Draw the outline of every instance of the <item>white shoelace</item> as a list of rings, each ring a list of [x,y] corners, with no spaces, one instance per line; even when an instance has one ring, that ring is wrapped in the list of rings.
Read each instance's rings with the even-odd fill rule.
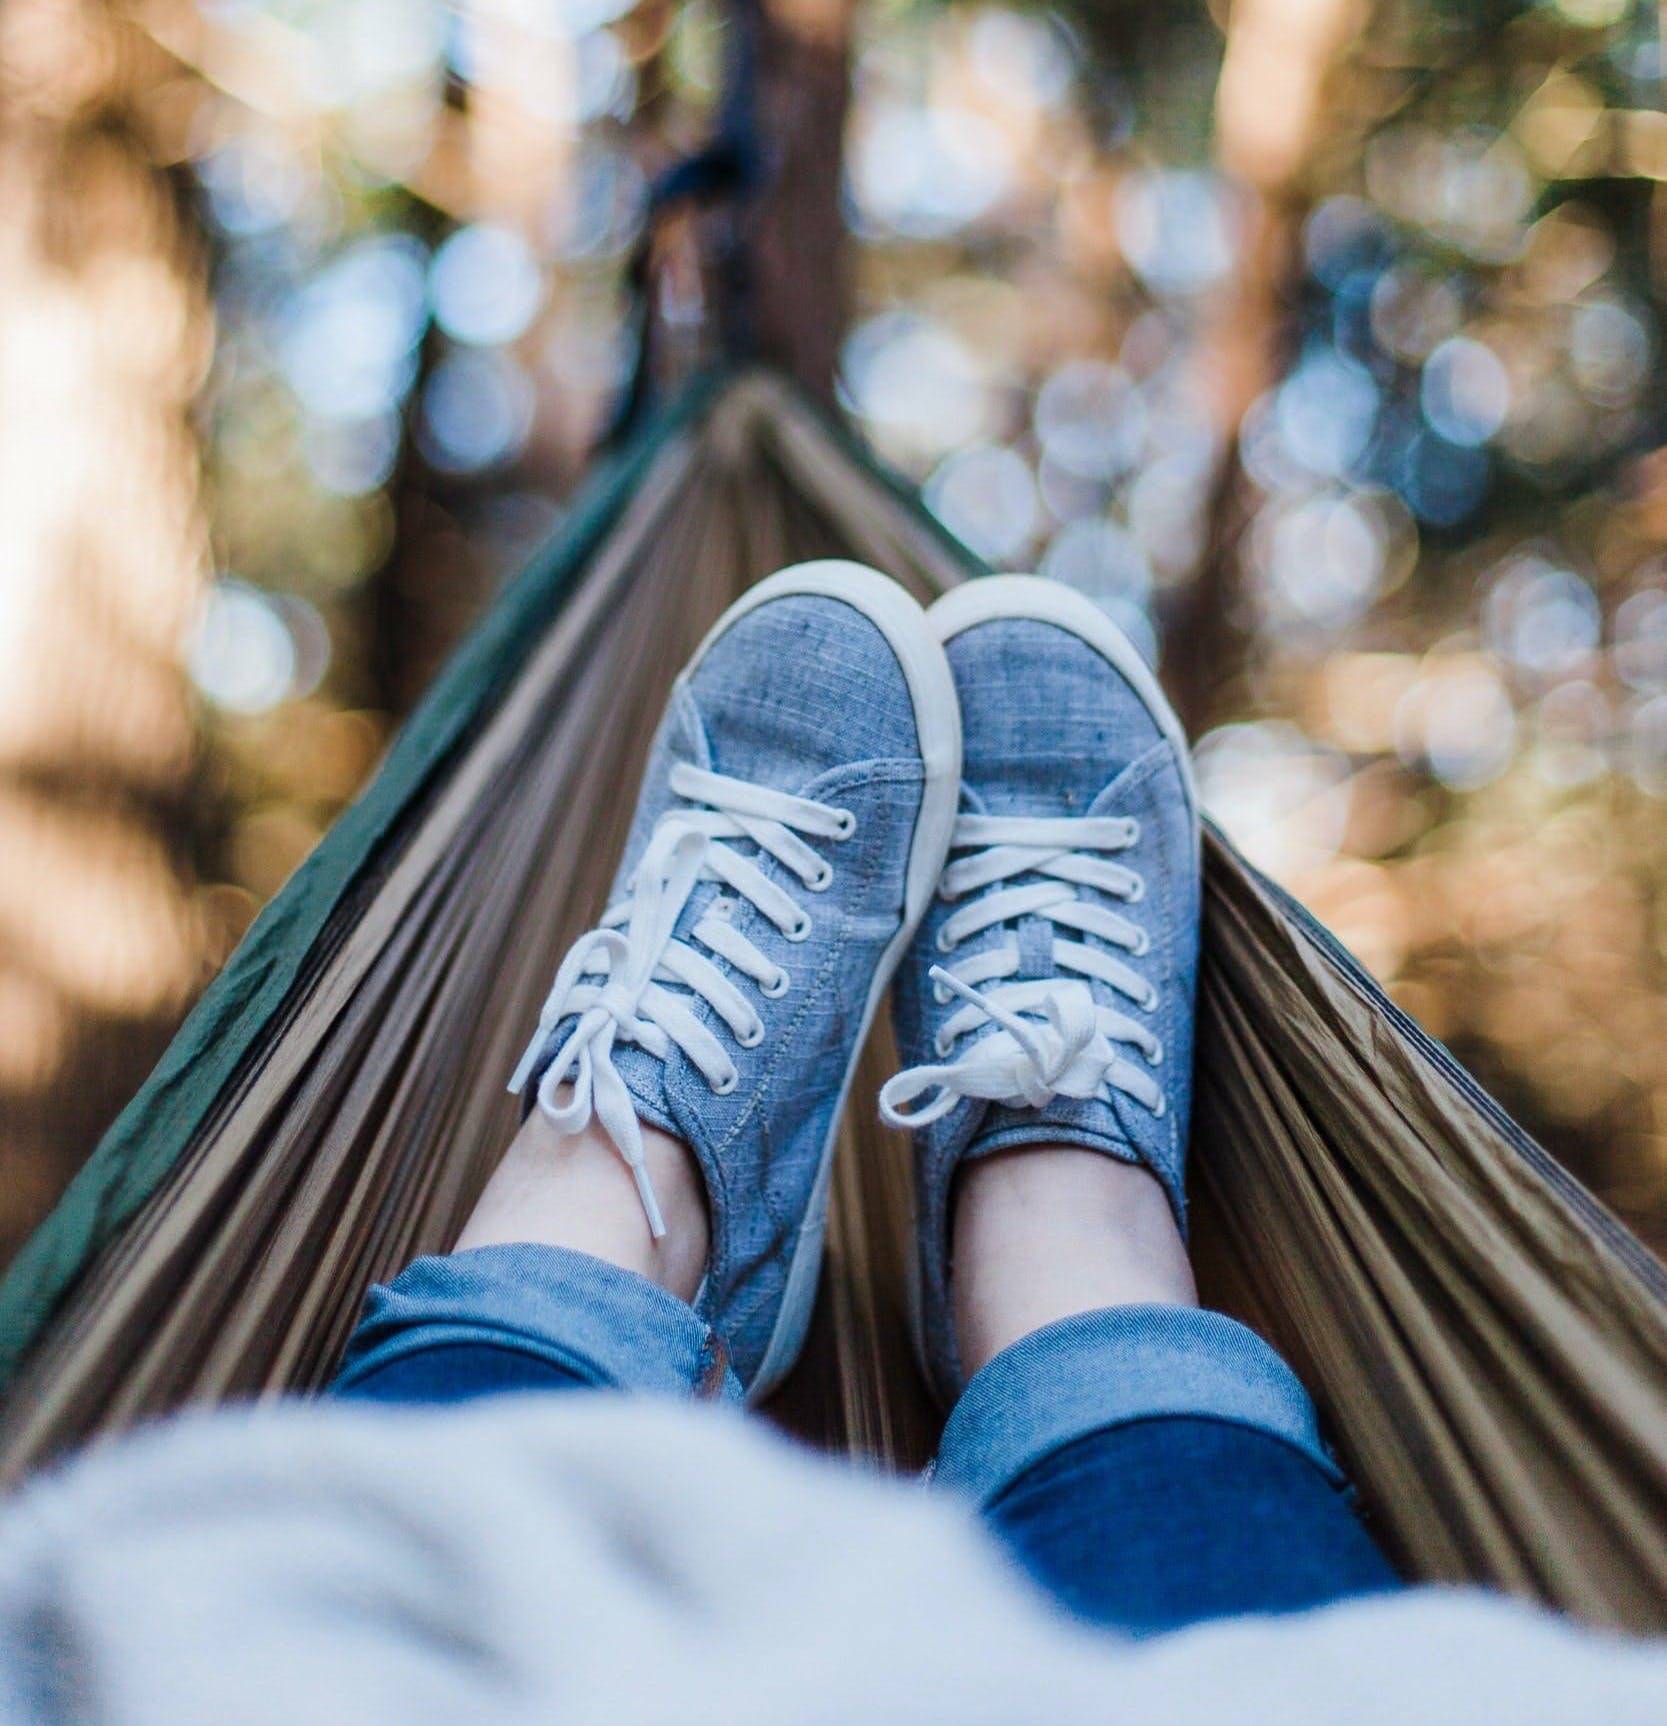
[[[888,1080],[879,1097],[882,1117],[894,1127],[914,1127],[938,1120],[966,1098],[1039,1108],[1059,1095],[1083,1100],[1121,1090],[1161,1117],[1165,1112],[1165,1096],[1149,1070],[1163,1061],[1163,1045],[1148,1025],[1110,1006],[1096,1004],[1088,983],[1066,976],[1002,983],[1022,968],[1017,940],[930,970],[940,1005],[958,996],[964,1004],[941,1025],[934,1044],[942,1063],[909,1068]],[[946,901],[980,895],[945,920],[938,934],[939,951],[949,954],[964,941],[993,927],[1037,917],[1053,925],[1051,956],[1055,970],[1102,982],[1148,1013],[1157,1003],[1157,990],[1121,958],[1069,935],[1087,935],[1139,958],[1150,946],[1145,932],[1125,916],[1080,895],[1085,886],[1130,904],[1145,896],[1142,876],[1106,855],[1128,849],[1139,840],[1138,822],[1121,817],[1049,818],[961,815],[955,825],[951,852],[970,851],[945,867],[939,892]],[[951,1061],[955,1043],[991,1024],[998,1028]],[[1116,1045],[1133,1045],[1145,1064],[1129,1059]],[[1004,887],[1017,876],[1044,877]]]
[[[661,1061],[680,1048],[719,1096],[734,1090],[739,1070],[722,1043],[669,984],[677,984],[708,1002],[742,1048],[755,1048],[765,1037],[763,1020],[745,992],[689,941],[674,938],[676,925],[698,883],[715,879],[753,905],[788,941],[802,942],[811,932],[811,918],[787,890],[726,841],[745,839],[779,862],[811,892],[826,891],[834,869],[802,836],[846,840],[857,826],[851,812],[679,763],[670,771],[670,790],[695,807],[668,811],[659,820],[632,878],[629,896],[609,908],[598,927],[579,939],[563,960],[508,1089],[520,1095],[556,1025],[574,1015],[577,1022],[538,1081],[537,1105],[562,1134],[578,1133],[594,1115],[631,1170],[654,1239],[665,1236],[664,1220],[647,1171],[642,1134],[632,1098],[611,1057],[616,1039],[638,1044]],[[688,934],[774,999],[785,993],[791,978],[732,924],[734,900],[718,895]],[[571,1081],[571,1096],[559,1103],[556,1093]]]

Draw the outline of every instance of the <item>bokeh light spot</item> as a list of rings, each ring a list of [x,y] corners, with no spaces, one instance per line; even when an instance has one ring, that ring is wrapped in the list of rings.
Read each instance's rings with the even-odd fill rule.
[[[1630,595],[1616,608],[1613,627],[1613,658],[1617,674],[1631,688],[1644,691],[1667,690],[1667,591],[1655,588],[1646,588]]]
[[[983,370],[965,345],[939,321],[906,310],[878,314],[858,326],[847,339],[842,356],[842,385],[849,406],[867,424],[883,452],[908,465],[936,459],[966,439],[979,436],[986,426],[988,405]]]
[[[1236,723],[1217,728],[1201,739],[1194,755],[1200,798],[1206,811],[1253,864],[1286,883],[1335,856],[1342,841],[1350,805],[1345,762],[1335,753],[1314,742],[1292,723],[1271,720]]]
[[[447,356],[433,371],[423,394],[419,436],[424,455],[438,470],[462,474],[502,464],[520,452],[531,429],[534,405],[532,387],[525,373],[501,352],[465,349]]]
[[[457,230],[437,249],[429,273],[429,290],[436,322],[448,335],[461,342],[484,345],[508,343],[523,333],[536,315],[543,297],[543,284],[536,260],[521,235],[501,226],[481,222]]]
[[[1364,454],[1375,426],[1379,404],[1379,391],[1368,372],[1327,347],[1311,351],[1276,391],[1274,414],[1278,430],[1291,457],[1313,474],[1340,478],[1349,472]]]
[[[1510,381],[1503,364],[1488,345],[1461,335],[1443,342],[1428,356],[1421,379],[1420,400],[1425,419],[1440,436],[1455,445],[1474,446],[1487,442],[1502,426],[1511,407]]]
[[[1061,366],[1041,385],[1034,412],[1036,433],[1048,459],[1069,471],[1088,478],[1110,479],[1129,471],[1138,462],[1144,441],[1147,417],[1142,394],[1126,373],[1108,363],[1078,359]]]
[[[296,644],[277,605],[265,594],[236,578],[221,578],[206,597],[189,652],[189,669],[197,688],[215,705],[236,714],[253,715],[269,711],[289,697],[295,688]]]
[[[1532,551],[1509,559],[1493,579],[1483,607],[1483,638],[1501,661],[1532,677],[1557,678],[1581,668],[1597,652],[1601,630],[1601,612],[1595,592],[1581,576]]]
[[[363,497],[380,489],[391,477],[399,452],[402,434],[399,416],[390,412],[363,420],[309,419],[303,429],[302,448],[310,473],[323,490],[339,497]]]
[[[403,399],[416,373],[415,350],[426,321],[425,255],[420,243],[407,236],[378,236],[355,243],[302,286],[288,309],[280,342],[280,363],[294,393],[311,413],[324,418],[364,421],[395,407]]]
[[[987,562],[1006,563],[1018,558],[1029,544],[1038,524],[1039,510],[1035,482],[1028,464],[1014,449],[995,445],[976,445],[949,456],[929,478],[925,490],[926,503],[951,531]]]
[[[1119,238],[1132,269],[1157,293],[1195,294],[1217,283],[1232,266],[1236,242],[1236,225],[1227,191],[1214,175],[1197,170],[1149,169],[1132,173],[1119,189],[1116,208]]]

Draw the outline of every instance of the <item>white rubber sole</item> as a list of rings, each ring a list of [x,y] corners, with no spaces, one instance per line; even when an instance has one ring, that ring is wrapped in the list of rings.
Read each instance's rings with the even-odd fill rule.
[[[850,605],[879,629],[894,652],[910,689],[925,777],[907,869],[903,920],[876,970],[824,1144],[807,1212],[790,1260],[781,1309],[761,1364],[746,1392],[750,1402],[764,1398],[781,1382],[801,1354],[813,1313],[822,1259],[835,1144],[856,1066],[882,998],[932,898],[947,855],[959,799],[962,753],[959,707],[947,659],[924,609],[890,578],[867,566],[842,560],[820,560],[786,568],[748,590],[708,632],[690,662],[692,670],[712,643],[756,606],[787,596],[824,596]]]

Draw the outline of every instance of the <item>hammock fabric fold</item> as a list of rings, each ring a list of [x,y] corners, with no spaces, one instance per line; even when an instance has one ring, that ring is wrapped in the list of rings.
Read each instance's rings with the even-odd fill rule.
[[[550,549],[506,592],[408,725],[377,779],[264,914],[0,1288],[0,1478],[13,1479],[66,1447],[186,1404],[307,1388],[328,1379],[368,1284],[453,1238],[516,1121],[503,1085],[560,953],[599,913],[630,812],[629,793],[673,675],[713,618],[749,581],[800,558],[849,556],[885,569],[925,598],[981,569],[821,411],[777,379],[753,374],[704,379],[598,477]],[[1394,1006],[1328,934],[1209,833],[1194,1151],[1195,1251],[1204,1298],[1261,1328],[1306,1376],[1378,1533],[1412,1576],[1496,1583],[1606,1624],[1667,1629],[1667,1271]],[[909,1225],[908,1148],[857,1105],[839,1164],[832,1248],[811,1348],[771,1412],[815,1441],[911,1467],[929,1455],[936,1427],[907,1350],[902,1268]],[[891,1058],[879,1031],[853,1095],[872,1098]]]

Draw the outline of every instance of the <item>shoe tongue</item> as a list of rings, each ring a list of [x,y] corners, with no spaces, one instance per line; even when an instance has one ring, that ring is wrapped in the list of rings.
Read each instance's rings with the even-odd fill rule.
[[[998,815],[1052,816],[1087,813],[1071,792],[1014,790],[1014,783],[1026,777],[1011,764],[992,767],[986,757],[974,769],[981,775],[989,768],[989,776],[976,791],[969,785],[963,787],[962,807],[964,812]],[[996,931],[997,939],[1018,951],[1018,969],[1008,981],[1046,981],[1059,975],[1053,956],[1053,946],[1058,933],[1052,923],[1039,916],[1029,915]],[[1003,887],[1026,885],[1047,879],[1039,874],[1025,874],[1003,883]]]
[[[615,1040],[610,1058],[631,1095],[640,1119],[674,1133],[681,1131],[671,1111],[667,1085],[667,1065],[636,1044]],[[558,1021],[544,1042],[539,1059],[531,1072],[522,1101],[527,1110],[536,1107],[538,1084],[556,1054],[572,1034],[579,1021],[578,1014],[571,1014]]]
[[[976,774],[980,792],[975,799],[969,797],[969,806],[994,816],[1046,816],[1060,813],[1058,795],[1054,790],[1025,782],[1035,777],[1033,768],[1029,773],[1020,763],[991,763],[982,761],[968,766],[967,775],[970,780]]]
[[[1022,980],[1043,980],[1053,977],[1056,973],[1052,952],[1054,933],[1052,925],[1042,918],[1028,915],[1018,923],[1014,930],[1019,958],[1018,978]]]
[[[673,1133],[681,1132],[671,1109],[667,1086],[669,1063],[661,1061],[639,1045],[616,1040],[611,1057],[636,1106],[639,1119]]]
[[[1057,817],[1086,815],[1093,793],[1086,784],[1071,784],[1073,769],[1062,761],[1017,753],[1008,754],[985,751],[968,759],[963,772],[968,783],[963,802],[967,809],[1000,816]],[[1080,768],[1074,770],[1078,778],[1087,779]]]

